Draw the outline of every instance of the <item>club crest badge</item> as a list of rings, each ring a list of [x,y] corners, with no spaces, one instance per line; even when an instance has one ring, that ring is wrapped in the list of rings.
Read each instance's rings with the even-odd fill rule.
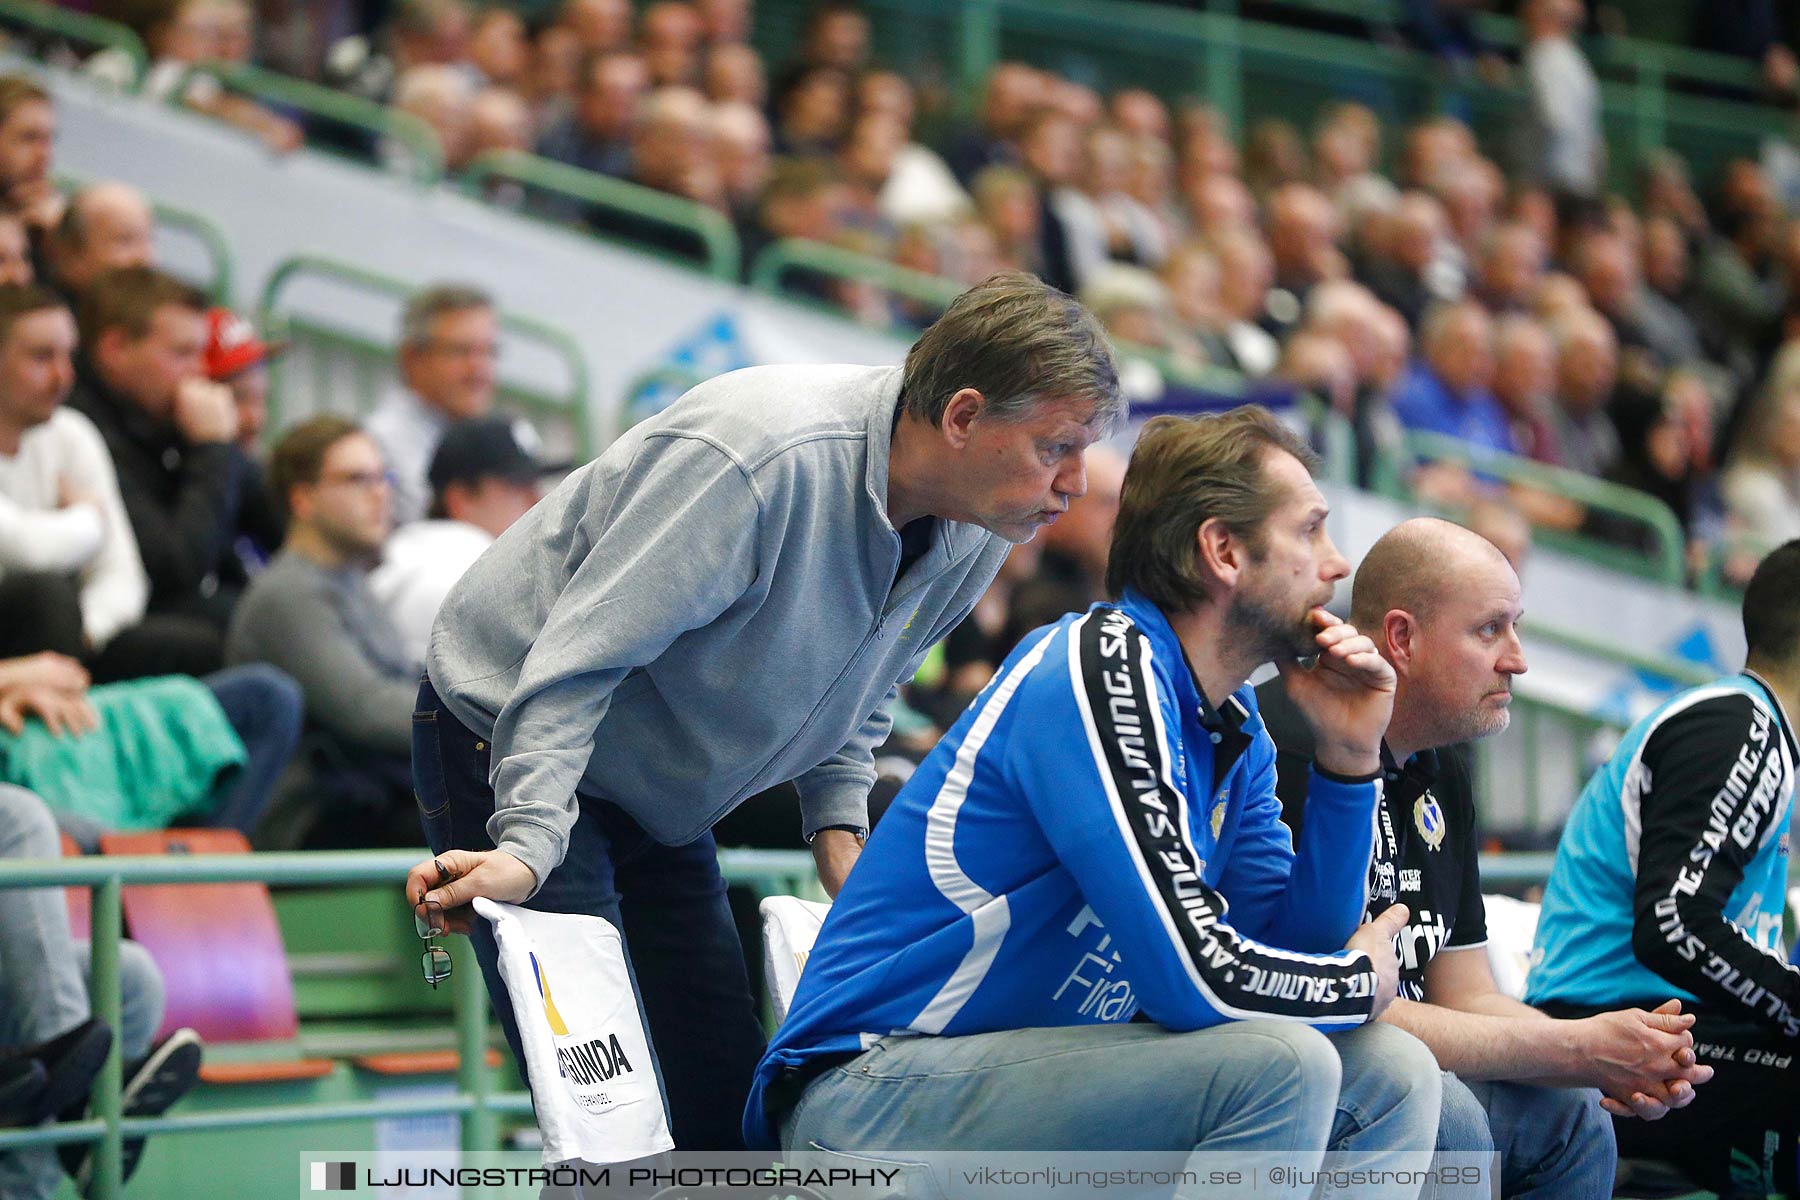
[[[1446,832],[1446,824],[1442,809],[1435,797],[1427,792],[1415,800],[1414,811],[1415,826],[1428,848],[1433,851],[1440,849]]]
[[[1216,841],[1221,834],[1226,814],[1226,802],[1222,799],[1212,809],[1210,817],[1210,827],[1212,836]]]

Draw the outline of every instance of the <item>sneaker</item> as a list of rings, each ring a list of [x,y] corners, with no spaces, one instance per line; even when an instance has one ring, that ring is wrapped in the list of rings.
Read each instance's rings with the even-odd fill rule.
[[[140,1063],[128,1065],[122,1096],[123,1117],[153,1117],[162,1115],[196,1085],[202,1057],[202,1042],[193,1029],[181,1028],[157,1043]],[[62,1147],[65,1166],[83,1196],[91,1189],[96,1144]],[[141,1158],[145,1145],[144,1137],[127,1139],[123,1145],[122,1180],[129,1180]]]
[[[90,1018],[59,1036],[35,1045],[9,1048],[2,1057],[10,1070],[19,1070],[18,1063],[33,1062],[40,1064],[45,1076],[45,1085],[34,1101],[19,1113],[19,1125],[33,1126],[83,1104],[111,1048],[112,1032],[104,1022]]]
[[[35,1058],[13,1058],[0,1063],[0,1127],[23,1127],[33,1125],[32,1115],[42,1109],[42,1097],[48,1086],[49,1076],[44,1064]]]

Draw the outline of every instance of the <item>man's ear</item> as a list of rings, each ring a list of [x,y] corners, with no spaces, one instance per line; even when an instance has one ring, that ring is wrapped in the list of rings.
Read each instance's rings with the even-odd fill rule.
[[[1419,631],[1418,621],[1413,615],[1401,609],[1391,609],[1384,616],[1378,630],[1367,631],[1377,642],[1377,648],[1387,657],[1397,673],[1404,674],[1408,672],[1418,653],[1417,639]]]
[[[122,326],[112,326],[101,331],[95,340],[92,353],[95,363],[105,366],[113,363],[121,352],[129,346],[131,339],[127,330]]]
[[[1242,540],[1235,536],[1223,522],[1216,518],[1208,518],[1195,533],[1199,563],[1228,589],[1234,588],[1239,581],[1246,561],[1248,548]]]
[[[959,451],[965,448],[970,438],[973,424],[985,409],[985,400],[981,393],[973,388],[961,388],[951,397],[940,422],[940,431],[952,448]]]

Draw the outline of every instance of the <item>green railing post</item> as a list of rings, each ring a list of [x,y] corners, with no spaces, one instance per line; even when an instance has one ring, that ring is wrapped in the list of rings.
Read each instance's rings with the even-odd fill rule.
[[[192,211],[156,201],[151,206],[156,223],[189,234],[205,247],[211,260],[212,267],[206,290],[215,303],[230,306],[233,302],[234,269],[230,247],[222,229],[210,219]]]
[[[93,889],[90,941],[91,966],[90,1004],[96,1017],[113,1031],[110,1051],[92,1089],[94,1115],[105,1124],[105,1132],[95,1149],[92,1200],[115,1200],[122,1187],[122,1142],[120,1122],[122,1117],[122,996],[119,972],[119,957],[122,932],[121,878],[115,874]]]
[[[1001,15],[995,0],[966,0],[957,19],[957,76],[963,103],[973,112],[980,103],[987,78],[1000,56]]]
[[[1633,98],[1635,143],[1638,162],[1642,163],[1666,144],[1666,79],[1664,58],[1658,53],[1643,53],[1636,60]]]
[[[460,956],[463,960],[453,974],[455,1018],[459,1051],[459,1091],[470,1096],[472,1106],[462,1125],[462,1145],[464,1150],[474,1152],[498,1149],[498,1115],[487,1105],[492,1092],[491,1072],[486,1061],[488,1024],[487,1019],[488,998],[481,971],[470,946],[465,942],[469,952]]]
[[[542,190],[598,208],[611,210],[692,234],[701,245],[705,261],[702,269],[721,281],[736,282],[743,259],[738,236],[729,219],[715,209],[686,198],[530,154],[513,151],[490,151],[479,156],[460,173],[464,191],[478,198],[489,181],[499,179]],[[524,215],[533,215],[528,205]]]
[[[778,241],[761,252],[752,263],[749,275],[751,287],[773,295],[786,295],[782,277],[792,268],[802,268],[853,282],[866,283],[928,305],[946,307],[968,288],[957,280],[907,269],[881,258],[854,252],[823,242],[795,238]]]
[[[1244,126],[1244,86],[1242,64],[1242,21],[1236,12],[1236,0],[1220,0],[1214,9],[1201,17],[1204,35],[1205,93],[1208,103],[1221,114],[1232,137],[1241,138]]]
[[[250,95],[273,106],[297,109],[312,116],[360,130],[376,138],[390,138],[404,145],[410,157],[410,174],[415,182],[425,187],[437,183],[443,177],[443,153],[435,132],[425,121],[409,112],[307,81],[246,64],[215,62],[192,67],[190,74],[210,74],[228,89]],[[185,83],[170,92],[170,106],[181,107],[187,91]]]
[[[13,22],[91,45],[120,50],[132,60],[133,74],[130,90],[135,92],[140,86],[148,64],[148,55],[141,40],[131,29],[118,23],[37,0],[0,0],[0,23]]]

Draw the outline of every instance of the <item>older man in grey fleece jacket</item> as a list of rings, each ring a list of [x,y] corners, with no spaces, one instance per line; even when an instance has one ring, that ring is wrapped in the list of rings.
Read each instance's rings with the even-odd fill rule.
[[[439,612],[415,716],[414,777],[434,858],[409,874],[407,898],[456,908],[481,895],[551,911],[601,914],[623,930],[680,1149],[731,1149],[762,1036],[709,831],[717,818],[757,791],[793,779],[822,881],[834,895],[865,836],[873,751],[889,730],[888,704],[934,644],[971,610],[1013,543],[1027,541],[1086,489],[1082,454],[1122,413],[1116,373],[1104,333],[1080,305],[1029,276],[1007,273],[966,292],[912,348],[904,368],[756,367],[707,382],[620,439],[503,534],[454,589]],[[486,922],[474,922],[475,949],[515,1054],[519,1038]]]

